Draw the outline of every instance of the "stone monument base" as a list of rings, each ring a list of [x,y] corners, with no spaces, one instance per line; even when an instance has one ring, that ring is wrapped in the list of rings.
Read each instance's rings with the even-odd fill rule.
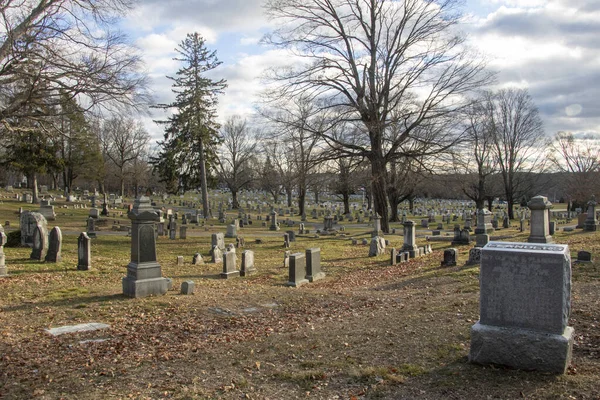
[[[573,327],[566,327],[562,335],[545,333],[519,328],[505,328],[482,324],[478,322],[471,328],[471,345],[469,357],[470,362],[481,364],[498,364],[524,370],[537,370],[561,374],[565,374],[571,359],[574,333]]]
[[[295,282],[289,281],[287,284],[286,282],[286,286],[291,287],[298,287],[304,284],[309,283],[308,279],[303,279]]]
[[[164,295],[172,287],[172,283],[171,279],[162,277],[158,278],[144,279],[140,279],[136,280],[135,278],[127,276],[122,279],[123,294],[129,297],[139,298],[140,297],[145,297],[153,295]]]
[[[324,272],[319,272],[313,275],[308,275],[306,276],[306,280],[308,280],[308,282],[313,282],[317,280],[323,279],[326,276]]]
[[[226,272],[222,272],[221,271],[220,276],[222,279],[227,279],[230,277],[236,277],[240,276],[240,271],[238,270],[234,271]]]

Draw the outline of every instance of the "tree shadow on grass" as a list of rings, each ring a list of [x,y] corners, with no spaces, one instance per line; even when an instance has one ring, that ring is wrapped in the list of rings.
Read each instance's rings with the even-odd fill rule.
[[[50,300],[39,302],[29,302],[16,305],[3,307],[2,310],[6,312],[15,311],[32,310],[36,308],[47,306],[58,307],[65,306],[97,303],[118,301],[119,302],[132,300],[130,298],[121,293],[117,293],[111,295],[89,296],[78,296],[55,300]]]

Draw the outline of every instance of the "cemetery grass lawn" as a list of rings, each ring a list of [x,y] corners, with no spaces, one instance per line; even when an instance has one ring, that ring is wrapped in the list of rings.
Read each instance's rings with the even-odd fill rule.
[[[460,247],[459,267],[439,268],[446,242],[432,242],[434,254],[391,267],[387,255],[368,259],[368,246],[351,246],[350,237],[369,238],[368,228],[349,228],[346,237],[298,235],[291,252],[320,246],[325,279],[297,288],[286,288],[287,270],[283,266],[282,230],[274,234],[259,226],[241,228],[247,248],[255,251],[257,274],[246,278],[219,279],[220,264],[190,265],[196,251],[209,261],[210,233],[226,231],[219,223],[206,230],[192,226],[185,241],[159,238],[156,251],[165,276],[173,279],[173,289],[164,296],[139,299],[123,298],[121,284],[129,258],[130,239],[122,234],[100,235],[92,241],[92,270],[77,272],[77,234],[84,229],[85,210],[68,210],[48,226],[59,225],[63,232],[63,261],[55,264],[30,261],[28,248],[5,248],[9,277],[0,279],[0,398],[15,399],[154,399],[163,398],[186,399],[282,399],[303,398],[326,399],[453,399],[478,398],[600,399],[600,263],[574,264],[571,325],[576,333],[572,366],[565,376],[513,370],[504,367],[471,365],[467,361],[471,326],[478,320],[479,302],[478,266],[463,266],[468,256],[467,247]],[[600,251],[600,233],[577,232],[556,234],[556,242],[569,244],[574,258],[579,249],[590,250],[596,259]],[[52,336],[44,329],[90,322],[109,323],[109,329]],[[6,201],[0,205],[0,223],[9,219],[13,228],[19,225],[14,211],[22,204]],[[180,295],[180,284],[188,279],[197,283],[194,296]],[[500,231],[524,242],[527,236],[513,229]],[[401,247],[402,236],[388,234],[392,246]],[[184,266],[175,265],[178,254],[186,257]],[[310,219],[306,227],[314,232]]]

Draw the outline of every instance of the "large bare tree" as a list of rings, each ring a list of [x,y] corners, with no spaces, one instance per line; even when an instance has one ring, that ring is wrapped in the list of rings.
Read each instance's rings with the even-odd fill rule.
[[[221,143],[217,159],[217,167],[219,176],[225,183],[230,190],[232,195],[232,208],[239,208],[237,195],[240,190],[246,187],[255,179],[255,175],[251,165],[256,156],[257,143],[251,132],[246,120],[242,120],[239,116],[234,116],[227,119],[220,131]]]
[[[65,98],[76,100],[79,105],[87,110],[102,107],[136,106],[146,103],[146,77],[141,68],[141,59],[139,55],[122,34],[113,29],[115,19],[123,14],[133,3],[128,0],[6,0],[0,2],[0,119],[8,124],[16,117],[40,117],[39,111],[26,106],[42,99],[48,106],[45,113],[60,112],[60,108],[51,106],[61,104]]]
[[[464,38],[455,31],[459,20],[456,0],[433,1],[429,0],[266,0],[266,10],[279,25],[273,33],[265,37],[265,43],[291,50],[299,61],[291,67],[274,70],[269,78],[282,84],[277,90],[281,97],[309,96],[321,100],[324,108],[336,109],[340,119],[356,121],[362,124],[366,140],[360,145],[339,141],[325,130],[320,134],[328,141],[345,149],[348,154],[366,157],[370,161],[372,178],[371,183],[375,209],[382,217],[382,230],[389,231],[387,198],[386,167],[390,161],[403,157],[402,146],[406,141],[415,140],[422,142],[423,156],[447,149],[454,141],[448,130],[440,136],[418,137],[417,127],[435,120],[448,118],[467,104],[465,95],[488,82],[490,76],[484,72],[484,62],[466,50]],[[393,136],[388,134],[389,125],[396,125]]]
[[[508,206],[509,219],[514,219],[513,205],[531,192],[533,182],[530,178],[531,172],[542,172],[545,160],[544,151],[548,144],[538,110],[531,97],[526,89],[507,88],[499,90],[490,101],[489,112],[493,143],[499,171],[502,177],[504,193]]]

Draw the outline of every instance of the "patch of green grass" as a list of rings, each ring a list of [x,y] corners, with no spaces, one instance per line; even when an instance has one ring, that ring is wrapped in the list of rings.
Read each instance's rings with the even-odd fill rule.
[[[84,288],[78,287],[70,287],[72,288],[67,288],[56,290],[51,292],[46,295],[46,299],[52,301],[57,300],[61,300],[75,297],[89,293],[89,290]]]

